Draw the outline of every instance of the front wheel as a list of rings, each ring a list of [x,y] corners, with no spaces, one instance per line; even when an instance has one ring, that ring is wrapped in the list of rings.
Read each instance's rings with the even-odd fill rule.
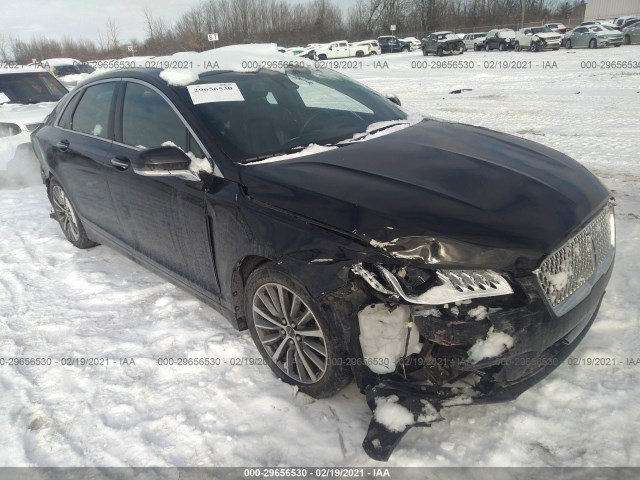
[[[405,53],[409,52],[409,48],[407,47],[403,47],[401,50],[401,52]]]
[[[631,44],[631,40],[629,35],[626,35],[624,38],[624,43],[625,45],[629,45]]]
[[[98,243],[92,241],[88,237],[80,219],[77,215],[76,211],[65,191],[59,182],[55,179],[50,180],[48,192],[50,201],[53,208],[53,213],[54,217],[58,222],[67,240],[79,249],[87,249],[98,245]]]
[[[520,52],[522,49],[519,43],[520,42],[516,42],[514,47],[515,51]]]
[[[594,49],[598,48],[597,47],[597,43],[596,39],[591,39],[589,43],[589,48]]]
[[[532,42],[530,46],[530,51],[533,52],[537,52],[539,49],[539,47],[537,43],[536,42]]]
[[[424,56],[428,56],[428,51],[426,47],[422,49],[423,55]]]
[[[442,48],[438,48],[437,50],[437,54],[439,57],[443,57],[444,55],[443,49]]]
[[[475,44],[474,47],[474,51],[478,52],[479,50],[480,52],[481,47],[479,45]]]
[[[488,43],[486,44],[485,45],[485,51],[489,52],[491,49],[491,48]]]
[[[506,45],[504,43],[500,43],[498,47],[499,51],[501,51],[502,52],[506,50]]]
[[[321,309],[303,285],[272,263],[254,271],[249,277],[245,291],[245,306],[249,328],[253,339],[259,351],[275,375],[285,382],[297,386],[299,390],[315,398],[325,398],[333,395],[346,386],[351,377],[351,371],[347,365],[346,332],[339,325],[331,313]]]
[[[572,49],[572,44],[571,40],[566,40],[565,45],[566,48],[568,49]]]

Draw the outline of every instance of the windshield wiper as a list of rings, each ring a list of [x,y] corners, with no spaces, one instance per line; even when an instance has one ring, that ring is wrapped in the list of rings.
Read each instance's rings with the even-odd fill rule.
[[[408,121],[399,121],[392,124],[382,126],[369,131],[358,134],[354,134],[358,137],[356,137],[344,140],[336,144],[338,146],[344,146],[348,144],[360,141],[373,134],[394,127],[401,125],[409,125],[412,123]]]
[[[242,160],[241,164],[246,164],[258,162],[271,158],[278,156],[285,155],[298,152],[306,148],[305,146],[297,146],[289,149],[278,152],[250,157]]]

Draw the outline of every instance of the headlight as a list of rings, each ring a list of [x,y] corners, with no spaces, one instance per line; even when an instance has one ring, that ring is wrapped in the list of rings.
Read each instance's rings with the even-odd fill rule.
[[[0,137],[4,137],[18,135],[22,131],[21,129],[17,124],[13,123],[0,123]]]
[[[426,289],[420,293],[406,292],[407,281],[403,286],[398,274],[393,273],[382,265],[377,264],[370,268],[366,268],[361,264],[352,266],[352,271],[363,278],[375,290],[379,292],[413,304],[430,305],[439,305],[477,298],[490,297],[512,294],[513,290],[505,278],[492,270],[447,270],[441,269],[433,270],[430,278],[421,283]],[[402,269],[405,276],[407,275],[406,270]]]

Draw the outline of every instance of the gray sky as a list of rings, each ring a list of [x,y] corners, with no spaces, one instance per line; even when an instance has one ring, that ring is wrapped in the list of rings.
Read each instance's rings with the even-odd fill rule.
[[[42,36],[59,39],[65,36],[97,40],[100,31],[104,37],[106,20],[110,17],[114,19],[119,29],[119,40],[124,43],[133,38],[144,39],[144,18],[142,12],[145,7],[150,8],[156,17],[165,19],[171,25],[181,13],[202,2],[202,0],[4,0],[3,11],[0,17],[0,34],[28,40],[33,36]],[[334,0],[346,12],[357,0]],[[298,0],[303,4],[309,0]]]

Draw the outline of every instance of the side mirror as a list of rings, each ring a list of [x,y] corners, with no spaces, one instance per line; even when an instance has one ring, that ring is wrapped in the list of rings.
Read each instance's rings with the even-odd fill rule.
[[[393,103],[399,106],[401,106],[401,102],[397,96],[395,95],[387,95],[387,99],[389,100]]]
[[[195,173],[189,169],[191,160],[182,150],[174,146],[163,146],[143,150],[132,163],[135,173],[144,176],[173,176],[192,181],[200,181],[200,177]]]

